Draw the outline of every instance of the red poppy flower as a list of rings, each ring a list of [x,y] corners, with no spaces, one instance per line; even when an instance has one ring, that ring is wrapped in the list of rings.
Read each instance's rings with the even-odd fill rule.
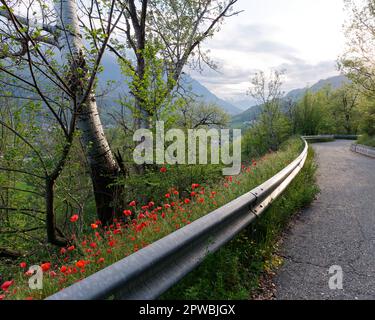
[[[167,209],[171,208],[171,205],[170,204],[166,204],[163,206]]]
[[[148,204],[147,206],[142,206],[141,209],[144,210],[144,211],[149,209],[149,208]]]
[[[26,299],[24,300],[28,301],[32,301],[33,299],[33,297],[26,297]]]
[[[192,201],[189,199],[185,199],[184,202],[186,204],[188,204]]]
[[[100,258],[98,261],[98,263],[104,263],[105,259],[104,258]]]
[[[176,189],[175,191],[173,191],[174,196],[175,195],[179,195],[179,193]]]
[[[154,207],[155,203],[151,201],[150,203],[149,201],[148,207],[150,208]]]
[[[5,299],[6,296],[4,295],[0,295],[0,301]]]
[[[166,195],[165,193],[165,198],[170,198],[171,196],[168,192]]]
[[[96,248],[97,246],[98,245],[94,242],[90,243],[90,245],[91,248]]]
[[[1,288],[3,291],[7,291],[9,288],[9,287],[13,285],[14,281],[15,280],[10,280],[12,281],[8,281],[4,282],[1,286]]]
[[[69,247],[68,246],[68,251],[71,251],[75,250],[75,246],[73,245]]]
[[[66,253],[68,251],[64,248],[61,248],[60,253],[61,255],[62,253],[62,255]]]
[[[192,184],[192,188],[193,190],[199,187],[201,185],[197,184]]]
[[[21,262],[20,264],[20,268],[25,269],[27,266],[26,262]]]
[[[98,227],[99,226],[95,223],[91,224],[91,226],[92,229],[97,229]]]
[[[204,203],[205,202],[204,198],[199,198],[198,201],[200,203]]]
[[[76,266],[81,269],[85,267],[85,263],[86,264],[84,260],[78,260],[80,261],[76,262]]]
[[[109,241],[108,244],[111,248],[112,247],[115,245],[115,241],[113,240],[111,241]]]
[[[76,222],[79,218],[80,217],[76,214],[74,215],[70,218],[70,220],[72,223]]]
[[[129,206],[134,207],[136,206],[136,201],[131,201],[133,202],[130,202]]]
[[[131,216],[132,215],[132,211],[128,210],[124,210],[124,212],[123,212],[125,216]]]
[[[161,216],[163,219],[166,217],[166,214],[163,212]]]
[[[196,192],[191,192],[191,196],[194,197],[196,194]]]
[[[60,269],[60,272],[64,273],[69,269],[65,266],[62,266]]]
[[[45,263],[41,265],[41,267],[43,272],[47,272],[51,267],[51,263],[47,262],[49,263]]]
[[[163,173],[167,172],[167,168],[166,167],[162,167],[160,170],[161,173]]]

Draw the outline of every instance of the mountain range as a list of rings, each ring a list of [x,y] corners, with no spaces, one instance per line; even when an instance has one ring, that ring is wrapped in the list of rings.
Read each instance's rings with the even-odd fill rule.
[[[102,119],[104,125],[109,125],[114,124],[114,119],[110,116],[121,110],[118,101],[121,96],[128,96],[130,91],[128,86],[126,77],[122,74],[119,66],[115,58],[107,53],[102,61],[104,69],[98,76],[98,81],[97,100]],[[232,126],[238,127],[242,127],[248,123],[254,121],[258,117],[263,107],[259,105],[255,105],[254,101],[249,98],[239,101],[227,101],[218,97],[202,84],[184,72],[181,77],[181,86],[188,92],[194,96],[196,100],[211,104],[215,104],[220,107],[232,117]],[[338,88],[349,81],[345,76],[336,76],[318,82],[309,88],[296,89],[291,91],[284,97],[284,101],[293,100],[295,101],[301,98],[308,89],[315,93],[329,84],[334,89]],[[27,76],[27,69],[24,74]]]
[[[181,86],[190,93],[199,101],[216,104],[229,114],[232,118],[232,124],[241,127],[245,123],[255,120],[261,111],[261,106],[257,105],[253,100],[249,98],[237,101],[233,100],[227,101],[218,97],[201,83],[184,72],[181,78]],[[103,60],[104,71],[99,76],[99,87],[106,88],[108,82],[112,82],[111,89],[103,97],[98,99],[98,101],[105,123],[108,119],[107,114],[119,109],[116,101],[122,95],[129,95],[129,90],[126,79],[122,73],[115,58],[110,55],[106,55]],[[311,90],[312,92],[316,92],[329,84],[334,90],[340,87],[349,81],[345,76],[339,75],[318,82],[310,87],[295,89],[291,91],[284,96],[284,100],[288,100],[297,101],[304,95],[307,90]]]
[[[341,75],[322,80],[313,85],[314,86],[299,89],[295,89],[286,94],[282,99],[282,103],[286,104],[287,101],[295,102],[302,98],[307,91],[309,90],[314,93],[315,93],[327,86],[329,86],[334,90],[339,88],[343,86],[344,84],[349,83],[349,79],[344,76]],[[245,111],[239,114],[232,117],[231,125],[234,127],[241,128],[249,124],[257,119],[260,114],[262,110],[262,105],[256,105],[249,108]]]

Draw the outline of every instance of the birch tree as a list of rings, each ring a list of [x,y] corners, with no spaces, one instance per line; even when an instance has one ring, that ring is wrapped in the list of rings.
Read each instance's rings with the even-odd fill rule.
[[[65,139],[58,158],[53,168],[45,168],[42,177],[45,181],[45,191],[48,240],[56,244],[63,244],[56,234],[53,200],[54,186],[66,162],[73,140],[76,129],[78,128],[90,168],[98,215],[105,225],[113,217],[112,192],[108,187],[118,173],[119,169],[105,136],[98,111],[94,92],[96,78],[105,49],[116,23],[115,17],[114,1],[105,4],[91,3],[91,9],[107,16],[107,24],[100,36],[103,40],[99,46],[94,42],[84,47],[83,38],[84,34],[79,24],[77,2],[70,0],[62,0],[47,4],[33,1],[27,2],[16,1],[12,2],[1,0],[2,5],[0,12],[2,19],[1,37],[2,43],[0,52],[3,59],[0,68],[8,77],[7,85],[12,85],[16,79],[19,91],[34,91],[54,119],[52,126],[58,126]]]

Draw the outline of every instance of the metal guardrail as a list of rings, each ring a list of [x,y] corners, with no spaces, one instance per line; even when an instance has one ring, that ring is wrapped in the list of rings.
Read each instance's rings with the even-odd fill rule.
[[[342,139],[345,140],[356,140],[361,136],[357,135],[334,135],[334,138],[338,140]]]
[[[303,136],[302,138],[306,140],[307,141],[331,141],[335,140],[335,136],[333,135],[316,135],[314,136]]]
[[[357,144],[356,145],[355,143],[351,145],[351,151],[367,156],[373,158],[375,158],[375,148],[368,146]]]
[[[285,190],[302,168],[306,160],[308,151],[308,143],[304,140],[305,146],[303,152],[289,165],[273,177],[253,190],[194,222],[135,253],[59,292],[47,298],[47,300],[84,300],[105,299],[109,298],[134,300],[143,299],[148,300],[157,298],[180,280],[201,263],[207,255],[216,251],[231,240],[264,212],[277,197]]]
[[[312,141],[319,142],[327,142],[337,140],[357,140],[359,136],[357,135],[317,135],[313,136],[303,136],[302,138],[306,140],[312,142]]]

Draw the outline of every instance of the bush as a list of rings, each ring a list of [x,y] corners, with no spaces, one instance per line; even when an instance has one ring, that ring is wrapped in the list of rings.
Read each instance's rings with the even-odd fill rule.
[[[364,145],[372,147],[375,147],[375,136],[372,136],[372,137],[366,134],[362,135],[361,135],[358,140],[358,144]]]

